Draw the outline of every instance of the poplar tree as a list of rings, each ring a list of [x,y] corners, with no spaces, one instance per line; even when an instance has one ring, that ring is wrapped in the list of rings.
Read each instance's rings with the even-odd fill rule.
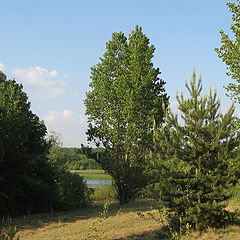
[[[155,130],[156,148],[156,153],[154,163],[155,171],[160,187],[159,196],[165,207],[167,207],[171,225],[181,232],[188,226],[201,230],[209,226],[218,227],[222,226],[228,221],[230,221],[233,215],[229,214],[225,208],[227,203],[226,201],[232,197],[233,186],[237,183],[239,168],[234,151],[239,145],[239,138],[237,137],[235,124],[236,118],[233,116],[234,112],[233,104],[224,115],[220,113],[220,102],[215,91],[210,90],[208,95],[201,95],[202,91],[202,81],[200,76],[198,83],[196,80],[196,75],[194,71],[190,83],[185,83],[190,96],[189,98],[184,98],[183,93],[177,96],[178,108],[181,118],[181,122],[179,122],[178,115],[169,111],[165,119],[166,123],[160,130]]]
[[[147,163],[147,152],[153,145],[153,122],[160,127],[163,117],[162,104],[167,105],[168,99],[164,87],[165,82],[157,77],[160,73],[159,69],[153,67],[152,59],[155,49],[154,45],[150,45],[149,40],[140,27],[137,26],[127,39],[122,32],[112,34],[112,40],[106,43],[106,51],[98,64],[91,68],[91,80],[90,87],[93,89],[87,93],[85,102],[88,119],[88,140],[94,142],[101,150],[98,155],[97,161],[105,171],[113,177],[120,204],[128,202],[135,197],[138,193],[148,182],[147,174],[145,174]]]
[[[240,48],[240,0],[238,0],[238,3],[236,3],[228,2],[227,4],[232,14],[232,18],[233,22],[230,27],[233,37],[231,37],[222,30],[220,32],[222,45],[218,48],[215,49],[218,55],[227,66],[227,71],[228,69],[227,75],[232,77],[235,81],[230,83],[225,87],[228,91],[229,93],[228,95],[239,102],[240,104]]]

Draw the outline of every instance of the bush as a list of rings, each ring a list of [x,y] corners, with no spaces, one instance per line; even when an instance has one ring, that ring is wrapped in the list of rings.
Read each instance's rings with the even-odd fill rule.
[[[75,209],[85,207],[90,201],[90,197],[91,191],[87,187],[87,186],[82,177],[77,174],[68,172],[66,171],[62,171],[60,176],[59,176],[57,184],[60,203],[62,208],[65,210]]]
[[[107,184],[105,185],[101,185],[101,187],[98,187],[94,189],[94,194],[93,192],[92,200],[102,202],[106,202],[111,200],[115,200],[117,198],[117,194],[116,190],[113,185]]]
[[[0,207],[0,215],[6,215],[10,216],[29,213],[35,213],[41,211],[50,210],[51,206],[55,204],[51,201],[55,201],[55,193],[56,185],[54,181],[54,170],[50,165],[46,156],[49,149],[49,145],[45,138],[47,130],[43,121],[40,121],[39,117],[31,111],[31,105],[26,94],[23,90],[23,86],[14,80],[7,80],[7,77],[0,70]]]

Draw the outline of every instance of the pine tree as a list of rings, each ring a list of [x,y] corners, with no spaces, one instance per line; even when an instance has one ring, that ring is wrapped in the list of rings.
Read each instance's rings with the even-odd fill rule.
[[[178,123],[178,115],[169,111],[166,118],[166,123],[159,131],[155,130],[156,148],[156,157],[154,161],[155,175],[159,177],[160,187],[160,191],[159,195],[164,205],[169,211],[171,222],[180,232],[184,231],[184,227],[188,224],[197,229],[203,229],[209,226],[222,226],[230,217],[229,213],[225,210],[226,202],[232,195],[232,188],[237,182],[239,167],[234,157],[234,150],[239,144],[239,139],[236,135],[234,108],[233,104],[225,115],[220,113],[220,102],[215,91],[213,92],[210,88],[209,94],[201,95],[202,91],[202,86],[201,75],[198,82],[196,80],[196,75],[194,70],[189,86],[186,82],[186,87],[190,95],[188,99],[184,98],[183,93],[177,96],[178,106],[182,118],[183,124]]]

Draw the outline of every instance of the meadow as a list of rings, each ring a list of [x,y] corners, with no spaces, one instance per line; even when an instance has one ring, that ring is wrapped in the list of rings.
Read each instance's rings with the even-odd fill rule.
[[[93,179],[102,180],[112,180],[111,176],[107,174],[106,174],[104,170],[96,169],[88,169],[86,170],[71,170],[72,173],[76,173],[83,177],[84,179],[89,180]]]
[[[17,226],[19,231],[16,236],[21,240],[106,240],[145,240],[170,239],[165,232],[166,222],[159,212],[160,204],[150,199],[138,199],[130,203],[120,206],[113,198],[111,186],[104,186],[100,188],[93,194],[93,200],[90,206],[86,208],[73,211],[56,212],[41,214],[37,214],[19,217],[12,220],[10,224]],[[205,240],[211,239],[215,240],[222,239],[227,240],[240,239],[240,224],[235,224],[222,229],[214,229],[210,228],[203,232],[196,231],[192,232],[187,236],[182,236],[182,240],[192,239]],[[232,200],[228,208],[231,210],[239,209],[239,200]]]

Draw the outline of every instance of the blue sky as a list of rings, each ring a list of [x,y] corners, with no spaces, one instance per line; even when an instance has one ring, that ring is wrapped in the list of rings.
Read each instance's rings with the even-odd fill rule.
[[[123,0],[119,1],[109,0],[92,0],[88,1],[76,0],[43,0],[39,1],[25,0],[0,0],[0,29],[1,33],[0,46],[0,68],[7,74],[8,78],[16,78],[17,82],[22,83],[32,105],[32,111],[44,120],[49,130],[53,130],[60,133],[64,146],[70,146],[79,147],[81,143],[87,144],[85,133],[87,126],[87,118],[84,114],[85,108],[83,103],[85,92],[89,90],[90,77],[90,67],[95,65],[105,51],[105,43],[111,39],[112,33],[122,31],[127,37],[137,24],[142,27],[144,32],[149,38],[151,43],[156,47],[155,56],[153,60],[155,67],[159,67],[162,73],[161,78],[166,81],[166,90],[171,98],[172,106],[175,107],[175,101],[176,91],[185,91],[184,86],[185,80],[190,78],[194,65],[198,74],[202,74],[204,89],[208,89],[210,85],[216,88],[222,100],[222,105],[223,112],[231,103],[230,99],[226,97],[223,86],[232,80],[226,75],[226,69],[214,50],[221,45],[219,30],[221,29],[230,34],[231,14],[224,0],[204,0],[200,1],[184,0],[165,1],[161,0]]]

